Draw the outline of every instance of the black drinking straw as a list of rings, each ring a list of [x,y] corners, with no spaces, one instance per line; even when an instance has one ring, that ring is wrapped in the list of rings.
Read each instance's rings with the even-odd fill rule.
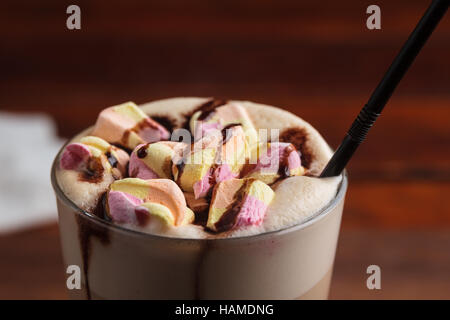
[[[367,103],[362,109],[350,128],[342,142],[322,172],[321,177],[337,176],[341,173],[359,145],[363,142],[368,132],[378,117],[400,81],[430,36],[449,7],[450,0],[434,0],[425,13],[391,65],[381,81],[378,85]]]

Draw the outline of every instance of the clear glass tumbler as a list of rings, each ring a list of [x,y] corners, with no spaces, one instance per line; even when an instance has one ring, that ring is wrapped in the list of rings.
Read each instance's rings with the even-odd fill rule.
[[[62,191],[56,179],[57,157],[52,168],[51,178],[57,200],[60,234],[63,256],[66,267],[73,265],[80,266],[82,288],[69,290],[69,297],[76,299],[327,299],[347,186],[347,176],[344,174],[336,196],[328,205],[306,222],[277,231],[246,237],[208,240],[204,239],[178,239],[148,234],[126,229],[99,218],[78,208]]]

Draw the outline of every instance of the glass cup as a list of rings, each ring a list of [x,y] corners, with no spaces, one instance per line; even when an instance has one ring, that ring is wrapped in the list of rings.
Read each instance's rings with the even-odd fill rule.
[[[76,299],[327,299],[328,295],[345,196],[347,188],[347,177],[345,173],[336,195],[330,203],[306,222],[277,231],[245,237],[217,239],[180,239],[148,234],[123,228],[84,211],[76,206],[62,191],[56,179],[59,154],[53,165],[51,178],[57,201],[60,235],[64,262],[67,267],[72,265],[79,266],[81,273],[81,289],[68,289],[69,297]]]

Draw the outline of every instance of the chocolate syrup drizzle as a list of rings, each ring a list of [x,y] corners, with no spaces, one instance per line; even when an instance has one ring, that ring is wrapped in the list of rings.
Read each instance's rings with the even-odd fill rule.
[[[90,157],[87,164],[86,168],[83,170],[81,170],[78,176],[79,180],[91,183],[98,183],[102,181],[103,177],[104,170],[102,162],[100,157]]]
[[[138,157],[138,158],[142,159],[146,157],[148,154],[147,147],[148,149],[149,144],[147,144],[138,149],[138,151],[136,153]]]
[[[185,120],[183,125],[182,127],[189,130],[189,125],[192,115],[199,111],[201,111],[201,113],[198,119],[199,120],[206,120],[210,118],[213,114],[216,108],[217,108],[228,103],[229,101],[230,100],[218,99],[210,99],[196,108],[190,112],[184,115]]]
[[[200,110],[201,112],[200,116],[198,118],[199,121],[207,120],[211,117],[215,111],[215,109],[225,104],[229,101],[225,100],[223,100],[213,99],[208,101],[202,105],[196,111]]]
[[[197,261],[195,268],[195,272],[194,295],[194,299],[199,300],[202,298],[202,285],[201,281],[203,273],[204,264],[209,251],[212,249],[213,245],[213,241],[207,240],[206,240],[202,243],[200,243],[201,247],[199,250],[199,253]]]
[[[312,151],[308,144],[309,135],[306,129],[298,127],[292,127],[284,130],[280,133],[279,140],[281,142],[287,142],[292,144],[296,149],[300,151],[301,159],[301,165],[307,169],[309,169],[311,164],[313,160],[313,156]]]
[[[92,298],[91,293],[89,281],[89,270],[90,260],[92,252],[92,238],[97,238],[102,245],[108,245],[110,242],[109,232],[107,227],[101,226],[99,224],[95,224],[88,220],[85,216],[77,214],[76,218],[78,226],[78,233],[80,244],[82,258],[84,279],[85,285],[86,297],[89,301]],[[93,210],[93,214],[103,219],[105,218],[104,209],[105,204],[106,200],[106,193],[104,193],[98,202],[97,207]]]
[[[222,138],[222,144],[224,144],[229,141],[229,140],[232,136],[232,128],[241,125],[240,123],[231,123],[222,128],[221,132]]]
[[[155,121],[162,125],[164,127],[170,132],[172,132],[175,130],[176,126],[176,120],[168,116],[166,116],[152,115],[151,118]]]
[[[114,155],[109,151],[108,150],[105,154],[105,157],[106,155],[108,161],[113,168],[116,168],[118,164],[118,161]]]
[[[193,224],[198,225],[204,227],[206,226],[209,212],[209,207],[210,199],[207,200],[208,204],[209,205],[204,208],[206,209],[194,211],[195,217]]]
[[[175,165],[177,169],[177,176],[176,183],[178,184],[180,183],[181,175],[182,175],[186,164],[186,160],[183,158],[175,164]]]
[[[237,222],[237,218],[240,211],[244,202],[246,196],[245,191],[247,191],[251,183],[252,183],[257,179],[251,178],[244,180],[243,184],[235,194],[232,203],[228,206],[226,210],[219,220],[215,224],[216,232],[219,233],[230,230],[235,226]]]
[[[132,150],[131,149],[124,147],[129,144],[128,143],[129,137],[132,131],[131,129],[127,129],[123,134],[119,143],[119,146],[124,148],[130,150],[130,152],[129,152],[130,154]]]

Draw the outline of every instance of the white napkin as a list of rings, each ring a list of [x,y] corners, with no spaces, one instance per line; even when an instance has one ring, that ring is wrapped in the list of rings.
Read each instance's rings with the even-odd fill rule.
[[[50,180],[50,171],[52,162],[63,142],[56,135],[55,125],[49,117],[41,114],[28,114],[22,115],[0,112],[0,234],[7,233],[34,226],[55,221],[57,216],[56,203]]]

